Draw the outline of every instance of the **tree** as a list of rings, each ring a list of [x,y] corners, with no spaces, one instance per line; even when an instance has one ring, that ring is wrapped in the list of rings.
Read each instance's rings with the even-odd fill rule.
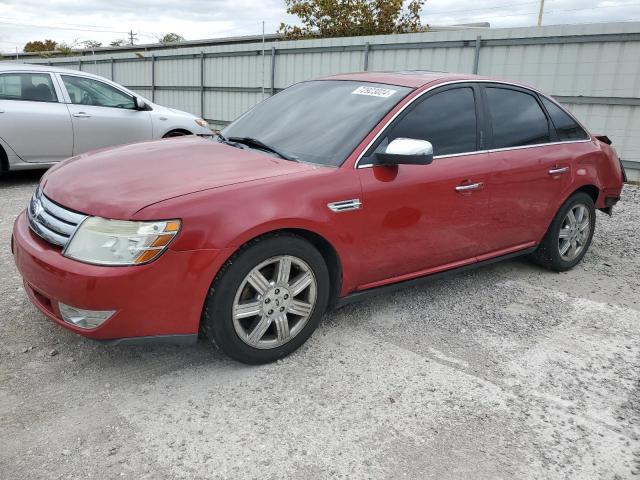
[[[70,43],[62,42],[57,46],[57,51],[64,56],[70,56],[74,54],[74,49],[77,47],[78,41],[77,39]]]
[[[81,43],[84,45],[86,49],[93,49],[98,48],[102,46],[102,43],[98,41],[90,40],[86,40]]]
[[[112,47],[118,47],[123,46],[127,44],[127,40],[123,39],[116,39],[118,40],[111,41],[109,45]]]
[[[410,0],[407,8],[403,10],[403,0],[284,0],[287,7],[287,13],[297,16],[301,20],[302,26],[294,26],[281,23],[279,31],[290,39],[356,36],[413,32],[426,30],[427,26],[422,26],[420,19],[420,12],[426,0]]]
[[[23,49],[24,52],[47,52],[56,50],[57,42],[52,40],[48,39],[43,41],[33,41],[26,43]]]
[[[180,35],[176,33],[168,33],[158,38],[158,42],[165,44],[172,43],[181,42],[185,40],[185,38]]]

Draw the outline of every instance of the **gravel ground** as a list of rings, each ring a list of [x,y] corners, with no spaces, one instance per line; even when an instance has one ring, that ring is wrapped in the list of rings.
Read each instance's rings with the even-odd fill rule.
[[[324,478],[509,479],[613,479],[640,478],[640,239],[640,188],[627,186],[612,219],[600,213],[592,248],[580,266],[561,275],[544,271],[523,260],[503,262],[428,285],[378,297],[328,314],[310,341],[291,357],[268,366],[248,367],[229,360],[202,341],[194,347],[106,347],[78,337],[46,320],[27,300],[9,250],[11,225],[37,185],[38,174],[14,174],[0,179],[0,272],[0,479],[68,478],[196,479],[205,478],[320,479]]]

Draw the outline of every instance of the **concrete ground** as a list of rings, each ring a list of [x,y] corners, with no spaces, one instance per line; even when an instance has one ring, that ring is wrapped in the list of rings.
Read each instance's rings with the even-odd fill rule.
[[[424,286],[382,296],[329,314],[309,342],[292,356],[272,365],[251,367],[232,362],[203,341],[194,347],[106,347],[78,337],[46,320],[27,300],[8,248],[12,223],[35,189],[38,174],[11,174],[0,181],[0,479],[79,479],[92,478],[179,479],[313,479],[336,478],[363,479],[625,479],[640,475],[640,188],[627,186],[612,219],[600,213],[594,242],[583,263],[568,273],[549,273],[523,260],[504,262]]]

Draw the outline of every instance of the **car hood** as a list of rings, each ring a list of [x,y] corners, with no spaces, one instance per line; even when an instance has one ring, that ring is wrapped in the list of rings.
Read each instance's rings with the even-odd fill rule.
[[[52,168],[42,180],[43,192],[48,198],[65,207],[82,213],[114,219],[127,219],[146,206],[168,199],[204,190],[312,170],[317,167],[279,159],[255,150],[245,150],[197,137],[178,137],[169,139],[127,145],[90,152],[70,159]]]
[[[159,113],[169,114],[187,117],[190,118],[197,119],[197,116],[188,112],[168,107],[160,105],[153,103],[153,111]]]

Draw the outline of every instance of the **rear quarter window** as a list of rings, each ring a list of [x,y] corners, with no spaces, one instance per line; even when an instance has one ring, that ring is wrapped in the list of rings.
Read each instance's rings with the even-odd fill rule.
[[[585,140],[589,138],[589,135],[561,108],[553,102],[545,97],[541,97],[543,103],[553,123],[560,141]]]

